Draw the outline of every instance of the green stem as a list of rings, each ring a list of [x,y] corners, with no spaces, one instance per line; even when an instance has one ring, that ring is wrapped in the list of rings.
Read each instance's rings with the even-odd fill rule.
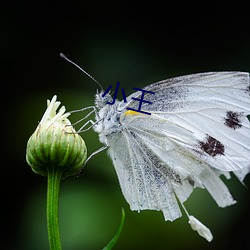
[[[59,194],[60,182],[62,173],[61,169],[57,167],[52,167],[54,168],[48,168],[48,173],[47,194],[47,222],[48,236],[50,248],[50,250],[61,250],[60,234],[59,229],[59,210],[58,212],[59,204]]]
[[[123,227],[125,219],[125,212],[123,208],[122,209],[122,216],[120,224],[115,234],[111,240],[103,249],[104,250],[111,250],[115,244],[119,237]]]

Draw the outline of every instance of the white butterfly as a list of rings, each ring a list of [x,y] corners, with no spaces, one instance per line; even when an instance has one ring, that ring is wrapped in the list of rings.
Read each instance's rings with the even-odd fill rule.
[[[99,139],[105,146],[90,155],[87,161],[95,154],[107,148],[115,168],[123,194],[130,206],[131,210],[161,210],[166,220],[173,221],[181,216],[180,204],[187,215],[192,229],[196,231],[210,242],[213,237],[209,229],[193,216],[189,214],[183,204],[196,187],[206,188],[220,208],[236,203],[220,176],[223,175],[230,179],[230,173],[234,174],[241,182],[250,171],[250,89],[249,74],[242,72],[211,72],[188,75],[165,80],[146,86],[144,90],[156,93],[145,93],[144,98],[149,103],[144,103],[141,108],[151,115],[129,110],[138,108],[138,101],[143,93],[138,91],[128,97],[127,102],[115,100],[113,105],[107,104],[113,100],[110,94],[105,95],[101,86],[102,91],[96,94],[95,107],[88,107],[81,110],[94,109],[80,121],[88,118],[93,111],[96,115],[96,121],[89,120],[79,131],[89,130],[84,128],[88,123],[92,123],[93,128],[99,135]],[[72,61],[61,54],[62,57],[76,66],[100,85],[97,81]]]
[[[211,72],[189,75],[165,80],[146,86],[145,90],[155,92],[155,94],[146,93],[143,99],[152,102],[142,104],[142,110],[152,113],[149,115],[126,109],[129,108],[137,109],[138,101],[132,98],[138,98],[143,94],[139,91],[127,97],[127,103],[116,100],[113,106],[106,103],[113,99],[109,94],[103,97],[103,91],[96,94],[95,104],[96,110],[96,123],[92,122],[94,130],[99,134],[100,141],[107,147],[117,173],[122,192],[132,210],[161,210],[166,220],[173,221],[182,215],[177,200],[179,200],[188,216],[192,228],[209,241],[213,239],[210,230],[188,213],[183,205],[195,187],[206,188],[220,208],[236,203],[228,189],[219,176],[224,174],[228,179],[232,171],[242,182],[246,174],[250,172],[250,123],[247,117],[250,112],[250,95],[249,74],[240,72]]]

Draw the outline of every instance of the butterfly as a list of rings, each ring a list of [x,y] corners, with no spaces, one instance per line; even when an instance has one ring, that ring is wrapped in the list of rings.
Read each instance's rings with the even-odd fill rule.
[[[166,220],[173,221],[181,216],[181,211],[178,202],[184,203],[196,187],[205,188],[221,208],[236,203],[220,176],[225,175],[228,179],[231,173],[235,174],[241,182],[250,170],[250,123],[247,116],[250,112],[250,89],[248,73],[236,72],[209,72],[178,77],[165,80],[149,85],[143,89],[156,93],[153,95],[146,92],[144,99],[150,102],[142,105],[144,110],[150,113],[150,115],[128,110],[128,107],[136,110],[141,92],[135,92],[127,98],[127,103],[116,100],[113,106],[106,104],[112,99],[110,95],[102,97],[103,92],[97,93],[95,101],[96,107],[96,122],[93,128],[99,135],[99,139],[108,149],[108,153],[114,165],[124,197],[130,205],[131,210],[161,210]]]
[[[213,237],[210,230],[193,216],[188,213],[183,203],[187,200],[194,189],[198,187],[208,191],[219,207],[225,207],[236,203],[227,187],[220,177],[224,175],[228,179],[232,173],[242,182],[250,170],[250,122],[248,118],[250,111],[250,89],[249,74],[244,72],[208,72],[188,75],[172,78],[154,83],[145,87],[144,100],[148,101],[143,103],[141,109],[149,114],[133,111],[138,108],[138,101],[141,97],[142,93],[138,91],[127,97],[127,102],[116,100],[112,106],[108,104],[112,99],[110,92],[104,96],[104,90],[98,91],[95,97],[95,106],[92,110],[95,114],[95,121],[91,121],[93,128],[99,135],[99,141],[105,145],[98,152],[106,148],[115,168],[123,195],[130,206],[131,210],[159,210],[163,212],[165,220],[173,221],[182,215],[180,206],[182,206],[189,219],[190,226],[210,242]]]

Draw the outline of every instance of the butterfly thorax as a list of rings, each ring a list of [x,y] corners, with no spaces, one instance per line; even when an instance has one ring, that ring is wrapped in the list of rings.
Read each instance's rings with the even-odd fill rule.
[[[113,105],[111,105],[106,102],[110,101],[111,97],[108,93],[106,96],[102,97],[101,93],[96,95],[95,103],[96,105],[97,111],[95,119],[96,119],[96,125],[93,127],[95,131],[99,134],[99,138],[101,142],[107,145],[108,145],[107,138],[109,136],[115,133],[122,131],[123,127],[120,122],[120,119],[121,111],[118,111],[117,109],[119,102],[117,99]]]

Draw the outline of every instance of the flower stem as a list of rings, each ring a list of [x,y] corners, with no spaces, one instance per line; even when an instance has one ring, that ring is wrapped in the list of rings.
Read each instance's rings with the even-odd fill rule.
[[[59,194],[60,182],[62,174],[63,171],[59,168],[54,166],[53,168],[49,167],[48,170],[47,194],[47,220],[48,238],[49,242],[50,250],[61,250],[60,232],[59,229],[59,210],[58,212],[59,204]]]

